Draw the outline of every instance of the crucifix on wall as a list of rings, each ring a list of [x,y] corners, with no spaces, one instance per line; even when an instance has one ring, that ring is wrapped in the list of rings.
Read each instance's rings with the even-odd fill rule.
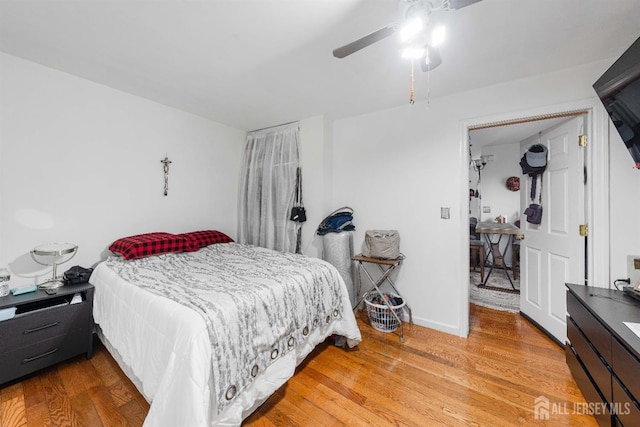
[[[172,162],[169,160],[167,156],[165,156],[165,158],[160,162],[163,164],[164,174],[164,196],[168,196],[168,182],[169,166]]]

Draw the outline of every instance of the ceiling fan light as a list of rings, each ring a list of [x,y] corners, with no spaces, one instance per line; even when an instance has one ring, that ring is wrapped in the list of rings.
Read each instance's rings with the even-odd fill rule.
[[[421,33],[424,27],[424,23],[421,17],[417,16],[409,20],[403,24],[399,31],[399,37],[401,42],[406,42],[412,40],[416,36]]]
[[[425,56],[425,50],[424,48],[412,47],[405,47],[401,52],[401,54],[402,58],[409,59],[419,59]]]
[[[442,45],[446,37],[446,28],[444,25],[440,25],[436,27],[431,31],[430,41],[430,45],[434,47],[438,47],[438,46]]]

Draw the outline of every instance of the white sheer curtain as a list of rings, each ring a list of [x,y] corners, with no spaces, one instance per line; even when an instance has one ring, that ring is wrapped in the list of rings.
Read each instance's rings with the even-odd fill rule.
[[[239,242],[287,252],[296,252],[296,223],[289,218],[295,195],[296,170],[299,165],[299,127],[296,123],[258,131],[251,132],[247,135],[242,168],[239,208]]]

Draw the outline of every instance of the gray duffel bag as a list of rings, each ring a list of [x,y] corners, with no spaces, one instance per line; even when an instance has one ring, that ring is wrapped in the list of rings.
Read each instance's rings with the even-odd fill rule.
[[[400,237],[397,230],[367,230],[365,234],[363,255],[367,257],[385,259],[395,259],[400,257]]]

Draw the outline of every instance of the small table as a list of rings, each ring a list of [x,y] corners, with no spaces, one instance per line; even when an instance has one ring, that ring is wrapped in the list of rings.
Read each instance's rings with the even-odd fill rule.
[[[399,292],[390,277],[391,273],[401,264],[404,259],[403,255],[395,259],[384,259],[367,257],[361,254],[357,254],[352,259],[358,263],[359,271],[363,271],[372,284],[372,287],[366,292],[363,295],[354,307],[354,310],[358,308],[365,298],[368,293],[375,289],[381,296],[383,295],[380,289],[381,285],[386,281],[388,282],[395,293],[402,298],[408,311],[409,315],[410,323],[413,324],[411,309]],[[395,312],[389,302],[384,298],[382,299],[391,313],[399,323],[400,333],[400,342],[404,342],[402,321]],[[382,273],[376,281],[364,266],[363,263],[370,263],[378,266]]]
[[[507,241],[504,250],[504,254],[508,251],[511,241],[510,235],[517,235],[520,231],[518,227],[510,223],[479,222],[476,227],[476,232],[484,235],[485,239],[489,245],[490,250],[486,257],[488,259],[490,253],[493,258],[493,261],[488,273],[483,283],[478,286],[486,287],[488,281],[495,266],[500,267],[504,270],[507,277],[514,291],[518,291],[515,287],[506,267],[504,260],[504,256],[500,249],[500,243],[504,235],[507,236]],[[498,237],[496,241],[491,240],[493,235],[497,235]]]

